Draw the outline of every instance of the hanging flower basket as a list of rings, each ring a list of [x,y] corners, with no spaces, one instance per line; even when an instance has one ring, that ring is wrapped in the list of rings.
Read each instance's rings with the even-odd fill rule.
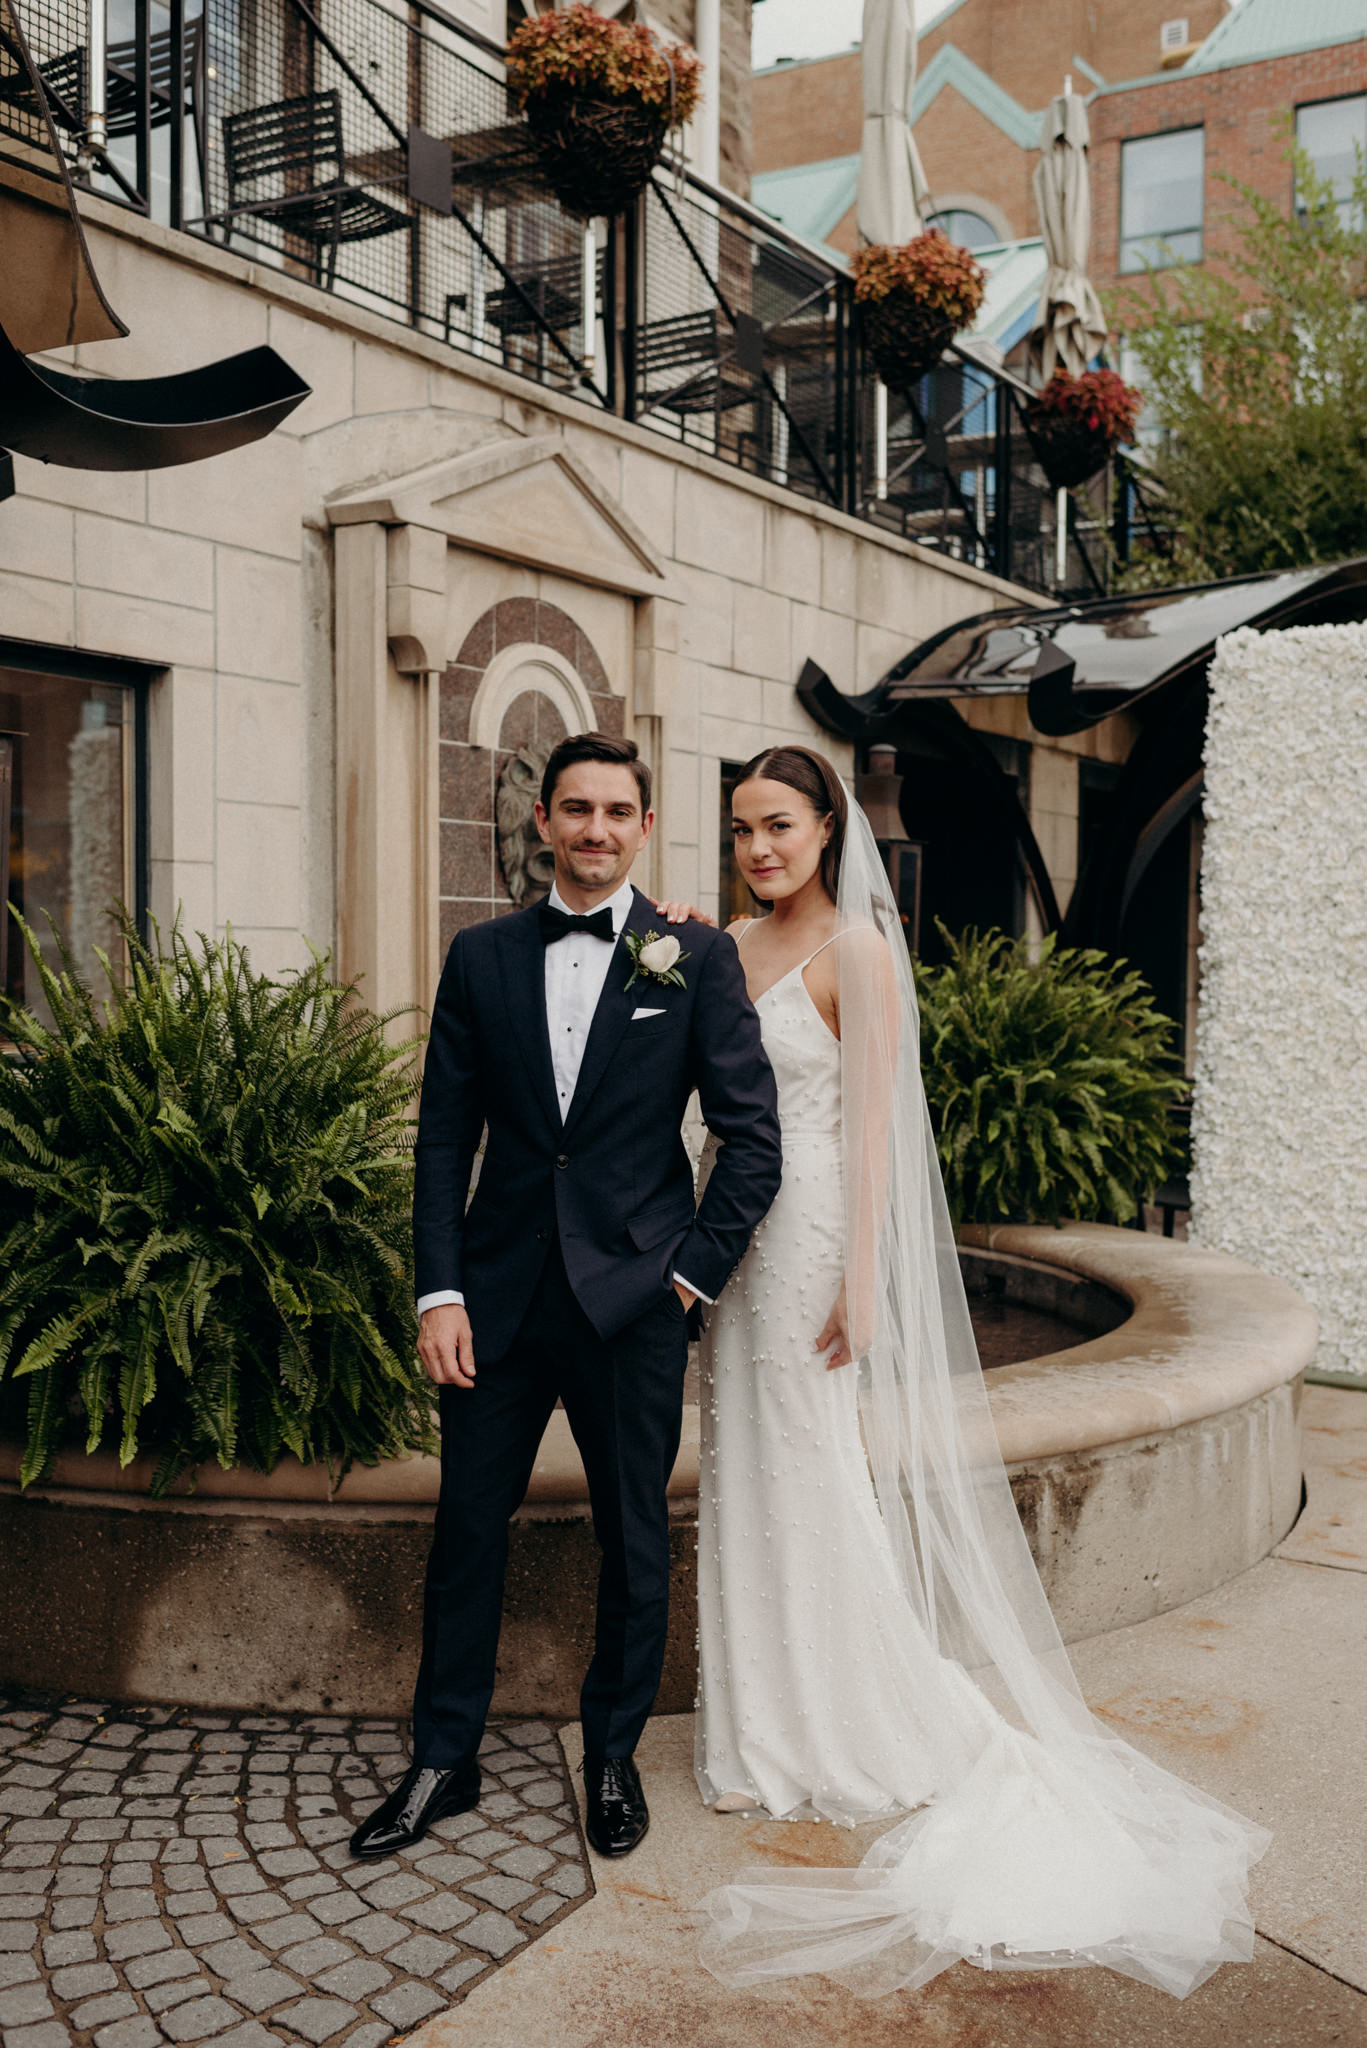
[[[608,20],[578,0],[568,10],[532,16],[517,27],[507,45],[507,85],[524,115],[541,168],[564,209],[581,220],[621,213],[633,204],[660,160],[669,131],[687,121],[698,104],[701,67],[693,54],[676,45],[664,47],[644,25]]]
[[[1073,376],[1061,370],[1024,406],[1023,421],[1037,458],[1053,489],[1075,488],[1099,473],[1121,445],[1133,442],[1143,395],[1114,371],[1102,369]]]
[[[972,322],[982,302],[987,276],[968,250],[953,243],[940,229],[932,229],[902,246],[876,245],[860,250],[853,260],[854,295],[860,311],[864,340],[885,385],[903,390],[936,366],[954,334]]]

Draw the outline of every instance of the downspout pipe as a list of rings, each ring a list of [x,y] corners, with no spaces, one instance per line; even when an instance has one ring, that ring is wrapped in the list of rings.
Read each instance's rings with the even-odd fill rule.
[[[701,176],[715,185],[720,183],[721,79],[721,0],[695,0],[695,48],[703,69],[702,97],[697,116],[698,168]]]

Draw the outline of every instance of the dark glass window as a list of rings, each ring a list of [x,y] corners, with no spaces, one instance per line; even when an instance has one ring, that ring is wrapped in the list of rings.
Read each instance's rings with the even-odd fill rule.
[[[1201,259],[1203,251],[1204,131],[1200,127],[1130,140],[1122,143],[1120,271],[1131,272]]]
[[[8,765],[9,827],[0,846],[1,901],[12,902],[34,932],[50,965],[61,964],[55,932],[70,948],[82,973],[98,982],[101,975],[94,948],[116,957],[119,945],[115,905],[136,909],[135,691],[133,687],[0,666],[0,785]],[[8,912],[0,945],[7,991],[42,1016],[47,1014],[34,964]],[[5,806],[5,789],[0,786],[0,814]]]
[[[722,762],[720,777],[719,860],[719,925],[723,928],[736,917],[752,917],[759,914],[760,907],[749,891],[735,858],[731,813],[731,799],[743,764]]]
[[[1302,106],[1296,110],[1296,139],[1298,147],[1310,157],[1317,175],[1331,184],[1336,206],[1344,225],[1355,225],[1354,181],[1367,156],[1367,95],[1359,95]]]

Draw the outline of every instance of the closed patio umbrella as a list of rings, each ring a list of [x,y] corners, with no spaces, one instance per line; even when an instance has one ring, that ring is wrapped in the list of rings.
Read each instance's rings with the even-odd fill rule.
[[[863,0],[861,68],[863,118],[856,212],[859,235],[865,244],[901,245],[922,232],[922,213],[930,198],[910,125],[912,95],[916,76],[916,33],[914,0]]]
[[[1091,218],[1087,112],[1083,99],[1067,90],[1052,100],[1044,116],[1039,162],[1034,173],[1033,185],[1048,267],[1030,347],[1042,383],[1048,381],[1058,368],[1080,375],[1106,338],[1106,322],[1095,290],[1087,275]]]
[[[857,228],[864,245],[902,245],[921,233],[929,194],[910,124],[912,96],[916,72],[915,0],[863,0],[861,66],[863,120],[856,208]],[[875,384],[874,493],[880,501],[887,496],[887,391],[880,378]]]
[[[1034,172],[1033,186],[1048,266],[1035,325],[1030,338],[1030,357],[1043,385],[1059,370],[1079,376],[1106,338],[1106,322],[1095,290],[1087,275],[1091,222],[1088,121],[1084,101],[1065,84],[1065,92],[1051,100],[1042,124],[1040,160]],[[1055,580],[1062,585],[1066,574],[1067,492],[1059,489],[1056,495]]]

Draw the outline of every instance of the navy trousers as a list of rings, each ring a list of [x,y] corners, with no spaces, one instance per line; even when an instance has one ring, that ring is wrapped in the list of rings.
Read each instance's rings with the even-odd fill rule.
[[[426,1576],[422,1655],[413,1712],[414,1761],[442,1769],[465,1763],[478,1751],[494,1686],[510,1520],[524,1497],[542,1436],[558,1397],[562,1401],[587,1474],[594,1528],[601,1552],[594,1654],[580,1696],[585,1751],[598,1756],[631,1756],[658,1690],[666,1642],[670,1560],[666,1488],[680,1442],[687,1336],[685,1310],[671,1285],[643,1316],[607,1341],[598,1336],[570,1289],[558,1244],[549,1254],[512,1345],[502,1358],[486,1362],[477,1352],[474,1388],[441,1387],[442,1481],[434,1535]]]

